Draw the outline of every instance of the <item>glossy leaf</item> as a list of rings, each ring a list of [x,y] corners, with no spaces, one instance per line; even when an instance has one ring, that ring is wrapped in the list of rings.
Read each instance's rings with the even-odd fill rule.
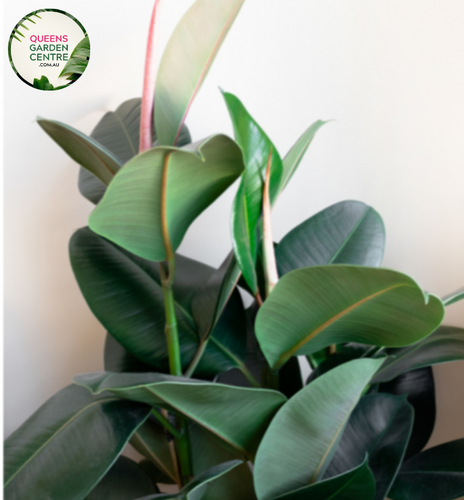
[[[149,415],[150,407],[141,403],[123,400],[107,394],[95,397],[85,389],[71,384],[51,398],[16,431],[5,441],[4,464],[5,497],[9,500],[22,500],[31,498],[65,498],[71,500],[81,500],[90,492],[106,473],[126,445],[131,435]]]
[[[282,161],[276,148],[262,129],[251,116],[237,97],[229,93],[223,93],[232,120],[236,141],[243,151],[245,168],[239,188],[234,201],[232,216],[232,227],[234,251],[238,263],[245,279],[253,294],[257,294],[258,286],[257,275],[255,269],[259,243],[258,230],[258,222],[261,216],[264,184],[266,169],[270,158],[270,168],[271,174],[269,192],[271,203],[274,202],[279,192],[279,187],[283,170]]]
[[[104,348],[104,371],[138,373],[144,373],[154,371],[154,367],[141,361],[124,348],[111,334],[107,333]]]
[[[374,379],[374,383],[389,381],[407,371],[432,365],[464,359],[464,329],[454,327],[440,326],[433,334],[413,345],[404,348],[389,350],[389,356],[384,363]]]
[[[252,458],[267,427],[278,409],[287,399],[276,391],[261,389],[246,389],[159,374],[115,374],[103,372],[76,376],[76,383],[86,386],[95,394],[108,391],[120,397],[142,402],[185,415],[214,434],[243,456]]]
[[[202,84],[227,34],[240,10],[244,0],[197,0],[183,17],[176,27],[167,45],[160,63],[156,84],[154,114],[155,126],[158,131],[160,145],[172,146],[176,145],[179,133],[194,99]]]
[[[100,180],[103,184],[108,185],[122,166],[119,160],[106,148],[93,139],[73,128],[57,121],[40,118],[37,121],[41,127],[71,158]]]
[[[283,161],[283,174],[281,179],[279,191],[282,191],[286,186],[295,172],[314,137],[317,132],[327,121],[318,120],[311,125],[303,134],[289,151]]]
[[[366,460],[361,465],[350,471],[335,477],[324,480],[283,495],[276,498],[275,500],[366,500],[374,500],[376,484],[372,473]]]
[[[91,310],[112,336],[131,354],[144,363],[153,367],[152,371],[168,371],[168,357],[164,331],[165,323],[164,300],[161,287],[158,264],[139,258],[115,245],[86,228],[82,228],[73,235],[70,242],[70,259],[76,279]],[[188,366],[199,345],[195,324],[191,312],[191,303],[196,290],[214,274],[215,269],[177,254],[176,259],[177,272],[174,287],[174,292],[183,366]],[[226,315],[217,329],[213,334],[214,342],[210,342],[196,373],[203,376],[213,376],[222,371],[235,367],[245,356],[245,332],[224,342],[222,336],[229,331],[230,316]],[[236,308],[230,311],[240,314]]]
[[[55,90],[54,86],[49,82],[48,78],[44,75],[42,75],[40,79],[34,78],[33,83],[33,87],[37,89],[46,91]]]
[[[429,449],[413,457],[404,463],[389,494],[390,500],[454,500],[464,495],[464,439],[459,439]]]
[[[349,362],[320,377],[295,395],[280,409],[268,428],[257,453],[254,470],[255,488],[259,500],[268,500],[316,482],[322,478],[335,450],[344,428],[363,391],[380,364],[380,360],[364,359]]]
[[[381,217],[372,207],[356,201],[343,201],[325,209],[308,219],[296,227],[283,238],[276,249],[276,256],[280,276],[296,269],[306,267],[333,264],[348,264],[378,267],[381,263],[383,257],[385,242],[385,230]]]
[[[455,303],[459,301],[464,299],[464,287],[461,288],[449,294],[442,298],[442,300],[445,306],[447,306]]]
[[[166,224],[173,250],[178,248],[188,228],[195,218],[231,185],[243,170],[242,152],[233,141],[225,136],[218,135],[181,149],[160,147],[149,150],[131,159],[112,181],[103,198],[89,219],[89,226],[94,231],[142,258],[154,261],[164,261],[166,257],[162,227]]]
[[[99,122],[91,134],[90,137],[109,150],[120,162],[123,165],[138,154],[140,135],[141,98],[135,98],[124,102],[114,111],[107,112]],[[85,169],[81,168],[79,172],[79,180],[78,184],[81,194],[90,201],[95,204],[101,200],[106,189],[106,185]],[[181,147],[191,142],[190,134],[186,126],[183,126],[178,142],[178,147]],[[152,128],[152,142],[153,146],[157,145],[156,129]]]
[[[434,429],[436,416],[435,387],[432,369],[430,367],[427,367],[407,372],[401,375],[389,382],[379,385],[378,391],[400,396],[407,396],[408,403],[414,408],[414,421],[411,435],[405,455],[405,460],[422,451],[428,442]]]
[[[130,459],[124,456],[120,456],[111,468],[96,487],[86,498],[86,500],[132,500],[138,496],[159,493],[157,486],[137,463]]]
[[[362,463],[367,453],[369,460],[369,466],[373,473],[376,483],[375,500],[383,500],[387,494],[402,462],[411,432],[414,415],[413,409],[404,397],[397,397],[386,394],[372,394],[362,398],[350,417],[334,456],[325,474],[325,478],[337,476],[352,469]]]
[[[191,442],[193,469],[194,475],[197,476],[212,467],[241,457],[230,450],[227,450],[219,444],[219,440],[212,434],[196,424],[192,424],[189,430],[189,434]],[[256,500],[251,469],[247,463],[243,462],[226,474],[217,479],[208,486],[207,490],[203,495],[202,500]]]
[[[155,465],[162,475],[168,478],[169,483],[176,483],[176,474],[167,437],[162,426],[159,423],[151,414],[150,416],[137,430],[133,435],[130,442],[133,447],[142,455]]]
[[[166,500],[170,499],[177,500],[203,500],[204,496],[207,491],[209,484],[227,473],[242,463],[240,460],[235,460],[211,467],[210,469],[201,473],[177,493],[173,494],[169,494],[149,495],[136,500],[147,500],[162,499]]]
[[[333,344],[352,342],[381,346],[398,347],[417,342],[435,330],[443,319],[444,307],[439,299],[422,291],[410,277],[391,270],[339,265],[302,268],[291,272],[282,277],[258,313],[256,324],[256,334],[262,350],[270,365],[275,369],[280,368],[292,355],[311,354]]]

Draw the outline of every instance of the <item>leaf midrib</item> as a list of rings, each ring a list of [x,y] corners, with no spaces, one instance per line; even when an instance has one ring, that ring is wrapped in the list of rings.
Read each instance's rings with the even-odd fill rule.
[[[81,414],[86,411],[91,407],[95,405],[109,402],[113,401],[117,401],[120,399],[115,397],[116,398],[110,398],[98,400],[91,403],[74,414],[72,418],[67,421],[56,431],[34,452],[8,480],[4,484],[4,488],[23,470],[25,466],[33,460],[48,444],[52,440],[71,424],[71,422],[77,418]]]

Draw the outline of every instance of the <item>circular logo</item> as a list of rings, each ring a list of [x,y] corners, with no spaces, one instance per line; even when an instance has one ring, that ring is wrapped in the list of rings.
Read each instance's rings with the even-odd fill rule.
[[[86,30],[78,20],[66,12],[56,9],[41,9],[28,14],[19,21],[11,33],[8,46],[9,58],[12,68],[20,79],[25,83],[37,89],[46,91],[59,90],[68,87],[80,78],[86,69],[90,59],[90,42]]]

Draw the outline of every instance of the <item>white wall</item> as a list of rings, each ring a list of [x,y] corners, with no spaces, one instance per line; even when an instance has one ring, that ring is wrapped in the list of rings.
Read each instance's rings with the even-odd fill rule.
[[[217,132],[233,133],[217,86],[237,94],[284,154],[305,128],[316,119],[336,118],[320,131],[297,174],[276,208],[274,218],[276,239],[317,211],[339,200],[357,199],[373,205],[383,216],[387,230],[387,245],[384,265],[411,274],[426,290],[442,295],[464,285],[464,140],[464,29],[464,3],[459,0],[349,0],[248,0],[245,5],[186,121],[195,139]],[[73,87],[59,92],[39,92],[21,83],[5,61],[5,430],[7,436],[56,391],[71,382],[73,374],[102,369],[103,330],[88,309],[73,278],[67,255],[67,241],[75,229],[84,225],[92,206],[76,192],[77,167],[33,122],[37,115],[60,120],[89,133],[100,117],[126,99],[140,95],[147,26],[152,0],[114,1],[68,0],[63,7],[83,23],[91,38],[92,54],[87,72]],[[180,250],[193,258],[218,265],[230,248],[229,215],[234,188],[194,223]],[[438,394],[438,425],[431,444],[464,437],[464,362],[436,367]],[[4,50],[10,30],[23,15],[44,5],[30,0],[5,5]],[[165,0],[162,34],[164,41],[192,0]],[[464,301],[448,308],[447,324],[464,327]]]

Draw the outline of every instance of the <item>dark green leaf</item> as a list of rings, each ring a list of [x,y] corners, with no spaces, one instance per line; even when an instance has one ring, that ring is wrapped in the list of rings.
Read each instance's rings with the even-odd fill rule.
[[[413,345],[404,348],[389,350],[389,356],[384,363],[374,379],[374,383],[383,382],[391,380],[404,372],[427,366],[458,360],[464,360],[464,329],[454,327],[440,326],[433,334]]]
[[[59,392],[49,400],[5,441],[4,462],[5,497],[9,500],[42,499],[59,499],[80,500],[88,494],[106,473],[126,445],[131,435],[147,417],[151,408],[144,404],[116,398],[112,395],[92,396],[86,389],[71,384]]]
[[[337,265],[311,267],[295,270],[283,276],[258,312],[256,323],[256,334],[262,350],[271,367],[278,370],[292,355],[311,354],[333,344],[353,342],[379,346],[399,347],[414,343],[427,336],[438,327],[444,317],[444,307],[439,299],[422,291],[410,277],[394,271],[356,266]]]
[[[364,463],[352,470],[341,475],[318,482],[300,489],[278,497],[274,500],[370,500],[374,500],[375,494],[375,482],[373,474],[369,468],[367,458]]]
[[[350,470],[362,463],[368,453],[369,466],[374,475],[376,483],[375,500],[383,500],[387,494],[402,462],[411,432],[414,412],[405,397],[397,397],[386,394],[372,394],[362,398],[358,405],[353,412],[344,431],[336,452],[327,470],[325,478],[333,477]]]
[[[189,434],[191,441],[193,467],[194,475],[197,476],[204,471],[209,469],[214,466],[241,457],[220,445],[218,439],[212,434],[194,423],[189,430]],[[242,464],[236,467],[227,474],[210,483],[207,490],[201,500],[256,500],[253,483],[253,476],[248,464],[243,462]]]
[[[113,374],[105,372],[78,376],[75,383],[88,387],[94,394],[109,391],[118,396],[183,414],[216,435],[243,456],[253,457],[267,427],[280,406],[286,401],[285,397],[276,391],[240,388],[159,374]]]
[[[107,185],[111,182],[115,173],[120,169],[122,165],[116,157],[107,149],[91,138],[71,127],[62,123],[56,121],[39,118],[38,123],[47,134],[74,160],[90,172],[104,184]]]
[[[459,439],[429,449],[413,457],[404,463],[389,494],[391,500],[454,500],[464,495],[464,439]]]
[[[92,230],[139,256],[154,261],[165,261],[166,257],[163,233],[163,226],[166,221],[173,250],[177,249],[190,225],[196,218],[205,209],[233,183],[243,170],[242,154],[238,146],[226,136],[218,135],[183,148],[158,147],[144,152],[130,160],[112,181],[100,203],[89,218],[89,225]]]
[[[144,363],[153,367],[158,371],[168,371],[168,357],[164,331],[165,323],[164,300],[161,287],[158,264],[137,257],[94,233],[89,228],[82,228],[74,234],[70,242],[70,259],[76,279],[91,310],[112,336],[130,353]],[[187,368],[199,345],[197,332],[191,313],[191,303],[196,290],[211,277],[215,269],[177,254],[176,259],[177,272],[174,287],[174,292],[183,366]],[[240,313],[237,309],[237,301],[233,301],[230,312],[227,307],[225,313],[213,336],[213,341],[209,343],[197,371],[201,376],[212,376],[238,365],[245,356],[245,331],[240,342],[240,335],[223,340],[223,335],[229,331],[229,323],[235,325],[238,319],[234,317],[232,321],[229,314]],[[122,353],[115,348],[115,363],[123,362]]]
[[[259,500],[268,500],[316,482],[322,478],[333,456],[345,425],[362,394],[381,361],[370,359],[350,361],[320,377],[293,396],[278,412],[272,421],[260,445],[256,458],[254,472],[256,492]]]
[[[379,391],[395,395],[406,395],[408,401],[414,409],[414,422],[412,432],[406,452],[405,459],[406,460],[423,450],[430,438],[434,429],[436,416],[435,387],[432,369],[430,367],[426,367],[404,373],[391,381],[379,385]]]
[[[156,419],[151,415],[137,430],[133,435],[130,442],[133,447],[148,460],[155,465],[160,472],[160,476],[166,476],[168,484],[176,482],[176,477],[175,468],[173,463],[168,441],[164,430]],[[158,482],[164,482],[162,480]]]
[[[125,456],[120,456],[115,463],[92,492],[86,498],[86,500],[132,500],[137,496],[154,494],[159,492],[156,485],[138,464]]]
[[[276,257],[280,276],[296,269],[306,267],[333,264],[349,264],[376,267],[380,265],[383,257],[385,242],[385,230],[381,217],[372,207],[356,201],[343,201],[327,208],[308,219],[288,233],[281,241],[276,249]]]
[[[213,467],[203,472],[196,477],[176,494],[169,494],[151,495],[136,499],[138,500],[170,499],[177,500],[202,500],[207,492],[209,484],[227,473],[242,463],[242,460],[234,460]]]
[[[255,268],[258,250],[259,239],[257,231],[262,208],[262,202],[266,169],[269,161],[271,161],[270,200],[273,204],[278,194],[283,168],[281,159],[277,150],[266,134],[251,116],[237,97],[229,93],[223,93],[232,121],[236,140],[243,152],[245,167],[240,186],[234,201],[232,216],[232,227],[234,250],[238,263],[245,279],[253,294],[257,294],[258,286],[257,277]]]
[[[42,75],[40,79],[41,80],[34,78],[33,85],[33,87],[40,90],[54,90],[54,86],[51,84],[46,76]]]
[[[183,17],[176,27],[167,45],[160,63],[156,84],[154,113],[155,125],[159,133],[160,144],[170,146],[176,145],[179,133],[194,99],[202,84],[218,52],[242,5],[245,0],[197,0]]]

